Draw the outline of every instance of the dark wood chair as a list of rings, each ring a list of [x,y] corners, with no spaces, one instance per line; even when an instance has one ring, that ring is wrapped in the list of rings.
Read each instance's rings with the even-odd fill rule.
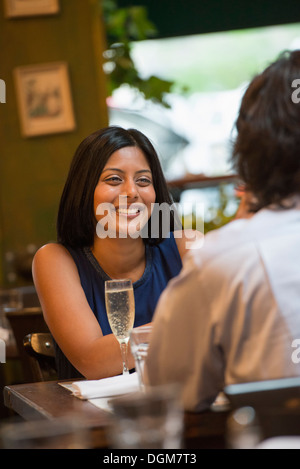
[[[22,295],[23,305],[24,308],[33,307],[40,307],[40,304],[38,296],[35,288],[34,285],[27,285],[29,286],[24,286],[16,287],[15,289],[19,291]]]
[[[286,378],[270,380],[229,385],[224,388],[224,392],[229,400],[233,412],[236,410],[247,407],[251,408],[255,411],[257,419],[263,438],[269,438],[279,436],[300,436],[300,377],[292,377]]]
[[[18,358],[21,362],[22,374],[22,382],[27,383],[33,382],[36,380],[36,376],[33,372],[29,356],[24,347],[23,342],[24,338],[27,334],[38,333],[50,333],[49,329],[44,319],[41,307],[30,307],[8,312],[7,311],[6,315],[10,324],[15,340]]]
[[[33,376],[35,382],[57,380],[57,372],[55,362],[55,353],[53,339],[50,333],[32,333],[26,335],[23,340],[24,349],[28,355]]]

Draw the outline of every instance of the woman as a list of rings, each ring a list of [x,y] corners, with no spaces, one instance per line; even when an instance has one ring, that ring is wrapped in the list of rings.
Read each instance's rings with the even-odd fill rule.
[[[60,379],[83,376],[89,379],[98,379],[122,373],[122,363],[119,343],[111,332],[105,309],[104,281],[111,278],[130,278],[134,284],[136,311],[135,327],[150,322],[160,294],[171,278],[178,274],[182,266],[181,259],[186,251],[186,232],[175,239],[172,233],[166,239],[149,237],[151,222],[153,218],[153,204],[172,204],[156,152],[149,140],[140,132],[133,129],[125,130],[119,127],[109,127],[100,130],[85,138],[75,153],[61,199],[57,222],[58,243],[51,243],[38,250],[33,261],[33,277],[46,321],[57,345],[57,365]],[[129,367],[134,368],[134,359],[129,352]]]

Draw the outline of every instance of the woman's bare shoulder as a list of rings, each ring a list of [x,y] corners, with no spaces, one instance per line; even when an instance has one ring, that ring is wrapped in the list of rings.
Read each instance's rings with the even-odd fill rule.
[[[73,264],[73,260],[68,250],[62,245],[58,243],[48,243],[38,249],[34,256],[33,261],[33,268],[46,264],[50,267],[50,266],[54,264],[71,263]]]
[[[78,285],[80,282],[78,271],[75,262],[67,249],[62,245],[54,243],[49,243],[49,244],[42,246],[36,253],[33,259],[32,268],[32,273],[34,282],[37,289],[40,294],[49,295],[50,290],[52,291],[61,292],[66,289],[68,285]]]

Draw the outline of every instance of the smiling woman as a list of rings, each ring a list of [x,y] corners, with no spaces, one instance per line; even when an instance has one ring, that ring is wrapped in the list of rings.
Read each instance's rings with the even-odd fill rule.
[[[172,203],[156,151],[147,137],[137,130],[111,126],[99,130],[82,141],[74,156],[62,195],[57,220],[57,243],[51,243],[43,247],[36,253],[33,264],[33,276],[46,322],[54,337],[59,378],[73,378],[79,376],[95,379],[116,375],[122,372],[122,363],[119,345],[110,328],[105,307],[104,284],[105,280],[128,278],[132,280],[135,300],[135,327],[151,322],[158,299],[169,281],[181,271],[182,259],[186,251],[185,235],[174,237],[174,217],[171,209]],[[167,233],[160,231],[156,237],[144,236],[144,229],[151,225],[153,203],[170,207],[170,228]],[[129,353],[129,367],[133,369],[134,359]],[[108,227],[112,219],[114,224]]]

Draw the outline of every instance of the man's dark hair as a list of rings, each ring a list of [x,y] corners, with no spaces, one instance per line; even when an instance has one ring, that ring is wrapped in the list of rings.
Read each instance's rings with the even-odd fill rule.
[[[237,172],[244,182],[247,189],[252,192],[257,200],[254,211],[271,204],[280,204],[286,198],[300,192],[300,104],[293,101],[292,96],[296,89],[292,87],[293,81],[300,78],[300,51],[284,51],[278,59],[252,80],[246,91],[242,100],[236,124],[238,134],[233,149],[233,162]]]

